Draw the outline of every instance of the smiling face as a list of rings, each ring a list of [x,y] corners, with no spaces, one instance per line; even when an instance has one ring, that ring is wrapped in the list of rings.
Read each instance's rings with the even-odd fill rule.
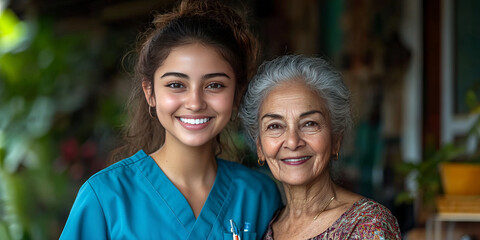
[[[328,165],[332,155],[339,151],[340,141],[334,140],[331,131],[328,112],[323,99],[317,93],[300,81],[291,80],[281,84],[273,89],[266,97],[260,108],[259,117],[259,127],[260,133],[257,143],[257,150],[259,157],[266,160],[274,177],[285,184],[294,185],[304,185],[312,182],[328,172]]]
[[[149,105],[156,108],[158,119],[166,131],[165,144],[169,144],[173,142],[195,147],[211,144],[213,139],[218,135],[228,122],[232,112],[235,87],[235,76],[232,68],[215,49],[201,44],[188,44],[173,49],[154,75],[154,94],[151,93],[151,85],[146,81],[142,84]]]

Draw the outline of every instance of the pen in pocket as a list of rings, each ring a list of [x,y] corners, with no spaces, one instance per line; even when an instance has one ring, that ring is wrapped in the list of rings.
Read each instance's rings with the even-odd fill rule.
[[[239,234],[238,230],[234,221],[232,220],[234,219],[230,219],[231,230],[232,234],[232,239],[235,240],[241,240]]]

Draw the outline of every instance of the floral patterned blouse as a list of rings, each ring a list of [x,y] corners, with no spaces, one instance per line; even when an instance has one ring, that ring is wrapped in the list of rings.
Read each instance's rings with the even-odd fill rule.
[[[380,240],[401,239],[398,223],[396,219],[386,207],[372,200],[363,197],[362,199],[354,203],[350,209],[343,213],[341,217],[334,222],[328,229],[317,236],[310,239],[311,240],[324,240],[337,239],[369,239]],[[271,221],[265,234],[263,239],[268,240],[274,240],[274,235],[272,225],[275,221],[281,211],[282,210],[278,210]]]

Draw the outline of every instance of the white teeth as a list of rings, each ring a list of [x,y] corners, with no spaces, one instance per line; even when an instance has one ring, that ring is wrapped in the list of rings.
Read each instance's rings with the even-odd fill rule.
[[[289,162],[293,162],[306,160],[310,158],[310,157],[307,156],[307,157],[298,158],[294,159],[285,159],[282,161]]]
[[[211,119],[209,118],[193,119],[184,118],[180,118],[180,121],[184,122],[184,123],[196,125],[198,124],[202,124],[207,122]]]

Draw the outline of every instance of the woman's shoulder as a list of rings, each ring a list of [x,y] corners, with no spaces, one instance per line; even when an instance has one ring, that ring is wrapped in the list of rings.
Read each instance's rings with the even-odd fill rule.
[[[355,202],[352,206],[351,211],[355,215],[360,215],[364,218],[380,219],[387,218],[394,218],[394,217],[388,208],[372,199],[367,198],[363,198]]]
[[[344,217],[347,221],[345,222],[355,222],[355,234],[359,236],[367,237],[369,236],[371,237],[379,235],[385,236],[389,239],[400,239],[400,233],[398,223],[396,219],[390,211],[390,210],[381,204],[371,199],[363,198],[358,201],[354,203],[350,209]]]
[[[246,186],[254,189],[256,188],[261,189],[270,188],[278,191],[276,184],[271,176],[269,176],[269,171],[262,172],[259,170],[255,170],[247,167],[239,163],[235,162],[227,161],[222,159],[218,159],[218,164],[223,166],[222,167],[232,179],[235,182],[240,185]]]
[[[141,150],[130,157],[126,158],[107,167],[91,176],[87,181],[85,181],[79,190],[77,197],[83,198],[87,198],[91,196],[99,200],[104,199],[110,200],[130,194],[132,189],[136,189],[142,183],[143,169],[147,168],[150,163],[146,161],[150,157]]]
[[[91,176],[86,182],[89,183],[100,181],[104,181],[113,177],[121,178],[135,170],[136,168],[135,166],[143,161],[149,157],[143,150],[141,150],[129,157],[115,163],[99,171]]]
[[[221,164],[228,171],[230,175],[236,179],[240,179],[250,181],[262,181],[260,180],[269,181],[273,181],[271,176],[267,175],[270,173],[266,172],[262,172],[259,170],[250,168],[242,164],[235,162],[224,160],[222,159],[218,159],[218,164]]]

